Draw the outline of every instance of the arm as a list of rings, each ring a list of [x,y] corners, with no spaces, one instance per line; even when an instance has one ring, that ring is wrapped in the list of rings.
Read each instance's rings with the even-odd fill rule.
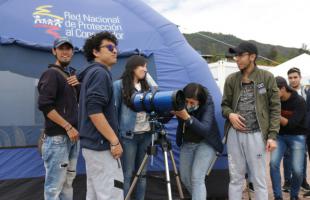
[[[98,132],[110,142],[111,152],[114,158],[119,158],[123,152],[122,147],[115,132],[111,127],[103,113],[103,107],[107,106],[113,94],[112,87],[112,82],[106,72],[101,70],[96,70],[93,74],[89,79],[88,88],[86,96],[86,101],[87,113]]]
[[[294,106],[295,110],[294,108],[293,114],[288,120],[287,118],[287,123],[284,125],[282,126],[286,126],[290,128],[294,128],[298,126],[302,121],[305,118],[306,114],[306,106],[305,101],[301,98],[300,97],[300,101],[298,101],[297,105]]]
[[[57,90],[58,86],[57,72],[53,70],[46,70],[48,71],[44,72],[38,84],[38,89],[39,93],[38,104],[39,108],[44,114],[46,116],[52,121],[65,129],[71,141],[77,141],[79,138],[78,131],[57,112],[56,109]]]
[[[280,99],[278,93],[278,88],[274,77],[272,76],[274,75],[270,75],[269,80],[268,88],[267,88],[269,103],[269,117],[270,115],[269,121],[270,121],[268,133],[268,139],[276,139],[280,128],[280,120],[281,106]]]
[[[120,142],[119,141],[118,138],[113,130],[106,119],[106,118],[103,113],[95,113],[97,114],[93,114],[89,115],[90,118],[92,122],[98,131],[109,141],[111,145],[115,145]]]
[[[212,120],[216,119],[214,117],[215,114],[214,109],[214,104],[211,96],[209,93],[207,100],[205,109],[202,117],[200,120],[191,115],[191,117],[193,121],[192,124],[188,124],[188,122],[186,125],[189,129],[197,133],[206,138],[210,132],[212,125],[215,122]]]
[[[201,119],[197,119],[197,118],[191,115],[184,109],[181,111],[176,111],[176,116],[178,116],[180,120],[183,120],[186,126],[189,130],[199,134],[204,137],[206,138],[210,132],[214,118],[214,106],[211,95],[209,93],[207,100],[206,105],[202,108],[204,113]]]
[[[232,107],[233,105],[232,104],[233,94],[234,96],[233,86],[229,83],[231,83],[231,76],[230,76],[226,79],[224,87],[224,93],[222,99],[221,108],[222,106],[222,115],[227,119],[228,119],[232,126],[237,130],[245,130],[245,123],[244,125],[245,120],[242,116],[236,113],[235,114]]]
[[[232,105],[233,93],[233,89],[230,83],[231,81],[231,76],[230,76],[228,77],[227,77],[224,85],[224,89],[223,94],[221,106],[222,110],[222,115],[227,119],[229,119],[229,114],[232,113],[233,113]]]
[[[47,115],[48,118],[55,123],[62,127],[66,130],[67,134],[72,142],[74,142],[78,141],[79,137],[79,134],[77,130],[68,122],[60,115],[59,114],[55,109],[52,109]]]

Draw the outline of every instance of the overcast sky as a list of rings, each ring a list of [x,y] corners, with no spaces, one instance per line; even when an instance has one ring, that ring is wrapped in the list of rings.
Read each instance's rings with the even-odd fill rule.
[[[181,32],[186,33],[205,31],[227,34],[231,34],[245,40],[255,40],[259,42],[290,47],[300,48],[304,42],[310,50],[310,0],[143,0],[150,6],[172,22],[180,26]]]

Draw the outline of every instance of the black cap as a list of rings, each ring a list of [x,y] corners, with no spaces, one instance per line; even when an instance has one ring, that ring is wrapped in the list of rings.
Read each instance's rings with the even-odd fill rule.
[[[277,86],[279,89],[283,87],[285,87],[288,92],[292,92],[295,90],[292,88],[288,85],[286,80],[284,80],[286,79],[280,76],[278,76],[274,79],[276,79]]]
[[[252,54],[256,54],[257,56],[258,52],[257,47],[252,43],[245,41],[243,42],[241,42],[238,46],[233,48],[229,48],[229,53],[238,55],[239,54],[245,53],[246,52]]]
[[[61,38],[57,38],[54,42],[53,48],[54,47],[55,48],[57,48],[62,45],[66,43],[69,44],[73,49],[73,45],[71,40],[67,37],[59,37]]]

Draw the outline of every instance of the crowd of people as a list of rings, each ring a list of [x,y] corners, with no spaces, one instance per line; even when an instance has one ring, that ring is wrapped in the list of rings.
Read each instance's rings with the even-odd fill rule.
[[[87,187],[86,200],[123,200],[127,195],[133,177],[141,164],[147,148],[151,142],[151,129],[148,111],[135,112],[131,103],[133,93],[154,90],[154,85],[146,79],[148,60],[140,55],[133,55],[128,59],[120,79],[113,82],[111,70],[117,59],[117,39],[111,32],[101,32],[88,37],[83,48],[85,57],[89,63],[78,75],[70,65],[73,54],[74,45],[69,38],[63,37],[55,39],[52,52],[55,57],[55,63],[49,65],[40,78],[38,85],[39,96],[38,105],[45,118],[44,141],[42,147],[42,156],[46,172],[44,190],[44,199],[49,200],[73,200],[72,183],[76,175],[77,158],[81,149],[86,164]],[[179,169],[182,182],[193,200],[205,200],[207,196],[205,178],[212,165],[217,153],[221,154],[226,143],[230,178],[228,199],[241,200],[246,173],[249,178],[257,200],[268,200],[268,191],[266,180],[266,153],[271,152],[270,171],[275,200],[282,199],[282,190],[290,192],[291,200],[297,200],[300,188],[309,191],[305,196],[310,196],[310,189],[306,179],[307,152],[309,124],[310,90],[300,84],[301,72],[296,66],[288,71],[289,85],[283,77],[275,77],[269,72],[258,68],[256,62],[258,51],[256,46],[249,42],[242,42],[237,47],[228,49],[234,55],[239,71],[228,76],[225,83],[221,106],[223,115],[226,120],[223,140],[220,135],[218,124],[216,123],[212,96],[206,87],[198,83],[189,83],[182,89],[185,96],[185,105],[183,109],[169,112],[177,118],[176,143],[180,148],[180,162]],[[139,177],[134,196],[136,200],[145,200],[147,168],[144,168]],[[285,182],[281,190],[280,161],[284,158]]]

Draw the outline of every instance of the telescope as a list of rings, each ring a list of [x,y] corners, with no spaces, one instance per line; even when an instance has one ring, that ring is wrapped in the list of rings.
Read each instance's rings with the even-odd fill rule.
[[[174,91],[149,91],[141,93],[134,93],[131,97],[131,105],[133,110],[137,112],[145,111],[145,112],[149,113],[154,112],[159,113],[163,113],[171,111],[179,111],[185,108],[185,96],[182,90],[176,90]]]

